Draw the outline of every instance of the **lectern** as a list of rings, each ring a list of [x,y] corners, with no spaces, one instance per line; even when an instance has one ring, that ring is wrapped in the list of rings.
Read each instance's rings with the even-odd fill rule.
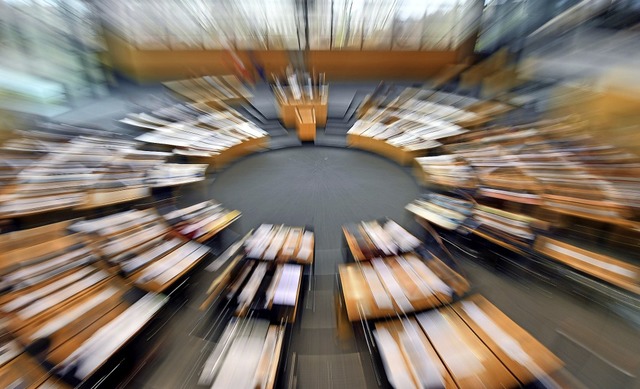
[[[298,138],[302,141],[315,141],[316,135],[316,117],[314,108],[304,107],[300,107],[295,109],[296,115],[296,119],[295,123],[296,131]]]

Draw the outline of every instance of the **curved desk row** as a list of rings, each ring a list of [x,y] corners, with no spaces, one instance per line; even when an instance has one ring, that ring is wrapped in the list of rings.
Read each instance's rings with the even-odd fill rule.
[[[445,388],[511,388],[538,382],[547,387],[557,387],[553,375],[564,366],[561,361],[529,334],[483,297],[476,295],[435,311],[426,312],[400,320],[377,322],[373,332],[389,383],[396,388],[440,387]]]
[[[408,150],[402,147],[393,145],[383,140],[355,134],[347,134],[347,145],[350,147],[366,150],[383,156],[396,162],[401,165],[408,165],[412,163],[415,158],[426,155],[430,152],[426,150]]]

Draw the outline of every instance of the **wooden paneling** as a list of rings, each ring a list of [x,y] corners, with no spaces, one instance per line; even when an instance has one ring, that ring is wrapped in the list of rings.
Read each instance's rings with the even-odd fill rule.
[[[449,65],[456,63],[457,51],[440,51],[436,52],[428,51],[310,51],[308,55],[308,66],[322,72],[326,72],[328,79],[336,79],[353,78],[357,79],[376,78],[425,78],[433,76]]]
[[[328,79],[363,79],[380,78],[419,79],[433,76],[449,65],[457,63],[458,51],[309,51],[307,55],[307,64],[310,70],[326,72]],[[115,70],[139,82],[165,80],[204,75],[216,75],[234,73],[234,67],[229,53],[223,50],[139,50],[113,33],[107,32],[105,34],[110,56],[110,62]],[[281,74],[290,62],[289,52],[280,50],[256,50],[251,53],[258,63],[264,67],[267,75],[273,72]],[[248,51],[238,51],[238,55],[248,68],[252,67]]]

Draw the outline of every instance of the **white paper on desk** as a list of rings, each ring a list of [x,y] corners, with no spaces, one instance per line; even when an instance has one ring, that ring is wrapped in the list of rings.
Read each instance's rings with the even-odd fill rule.
[[[546,247],[553,251],[566,255],[581,261],[608,271],[613,272],[632,279],[636,278],[637,274],[634,272],[617,265],[601,261],[583,254],[557,245],[550,242],[546,244]]]
[[[283,270],[277,287],[274,296],[273,303],[278,305],[295,306],[297,301],[298,289],[302,275],[302,266],[295,264],[284,264],[282,266]]]
[[[408,255],[406,258],[408,263],[415,269],[417,273],[423,276],[424,281],[426,281],[430,289],[434,292],[442,293],[449,296],[453,295],[453,290],[432,271],[423,261],[412,255]]]
[[[19,311],[18,314],[24,321],[62,302],[88,288],[107,278],[108,274],[103,271],[99,271],[54,293],[35,302]]]
[[[142,276],[138,279],[138,283],[145,283],[156,278],[174,266],[197,250],[203,246],[190,241],[185,244],[164,257],[153,263],[143,270]]]
[[[190,266],[197,261],[209,251],[209,248],[206,246],[201,246],[193,252],[184,258],[179,262],[161,274],[156,278],[156,281],[163,285],[171,280],[187,269]]]
[[[420,382],[422,387],[431,389],[440,388],[445,388],[445,383],[440,369],[427,351],[419,336],[417,331],[422,331],[414,327],[412,323],[407,320],[403,320],[404,331],[399,334],[400,342],[400,347],[408,358],[411,368]]]
[[[160,295],[148,294],[144,296],[116,318],[100,329],[81,345],[78,349],[62,362],[62,366],[69,368],[73,366],[72,362],[76,362],[78,367],[74,375],[79,379],[84,379],[116,351],[142,327],[158,310],[166,301],[166,297]]]
[[[462,308],[473,321],[480,326],[489,337],[494,340],[503,351],[513,360],[526,367],[530,367],[533,362],[528,354],[517,341],[501,328],[482,310],[473,302],[465,301],[461,302]]]
[[[205,362],[204,366],[201,373],[197,385],[210,386],[220,367],[222,361],[229,349],[235,338],[236,333],[241,329],[240,325],[244,323],[243,321],[236,319],[232,319],[227,325],[224,330],[213,350]]]
[[[4,344],[0,348],[0,366],[3,366],[14,358],[21,354],[23,350],[19,343],[15,339]]]
[[[54,258],[26,267],[8,274],[4,278],[5,280],[12,281],[29,278],[48,271],[52,269],[73,261],[84,256],[87,256],[91,254],[91,250],[88,248],[81,248],[63,254]]]
[[[415,271],[412,266],[408,263],[404,257],[398,256],[394,259],[401,265],[402,269],[407,275],[410,279],[418,288],[422,297],[428,297],[433,295],[433,291],[426,281],[421,278]]]
[[[205,227],[209,224],[219,219],[226,214],[223,212],[217,212],[195,223],[191,224],[187,226],[180,231],[184,234],[187,235],[194,231],[201,229]],[[198,237],[203,234],[199,232]]]
[[[297,259],[307,261],[312,253],[313,249],[312,238],[313,240],[313,233],[309,231],[305,231],[301,240],[300,248],[297,254]]]
[[[132,248],[148,240],[164,234],[167,228],[163,225],[155,225],[132,234],[111,242],[102,247],[103,252],[107,255],[110,256],[117,254]]]
[[[83,268],[73,273],[30,293],[16,298],[4,305],[1,309],[5,312],[10,312],[22,307],[30,303],[74,282],[84,277],[91,272],[95,270],[94,268]]]
[[[234,341],[221,366],[220,370],[211,388],[214,389],[247,388],[251,388],[255,372],[261,356],[268,329],[268,322],[259,320],[249,322],[248,328],[239,335]]]
[[[362,266],[361,269],[362,272],[374,298],[374,300],[379,309],[389,310],[393,309],[393,303],[390,297],[387,293],[382,284],[375,270],[368,266]]]
[[[268,260],[274,260],[281,248],[288,233],[289,229],[288,227],[280,226],[277,232],[271,241],[268,247],[263,256],[263,259]]]
[[[212,263],[207,266],[205,270],[212,272],[216,271],[222,267],[242,246],[248,238],[250,233],[244,236],[241,240],[234,243],[224,252],[216,259]]]
[[[416,316],[418,321],[446,365],[455,377],[463,378],[477,375],[485,370],[482,361],[466,343],[461,339],[461,335],[457,331],[439,311],[432,311],[427,313],[423,313]]]
[[[37,275],[22,280],[15,285],[15,290],[20,290],[37,284],[46,280],[48,280],[69,270],[87,265],[95,261],[97,259],[93,256],[89,256],[85,257],[78,258],[73,260],[60,266]]]
[[[397,247],[394,243],[389,240],[389,237],[376,222],[368,223],[363,222],[361,224],[365,231],[369,236],[377,248],[384,252],[386,256],[387,255],[397,254]]]
[[[149,262],[172,250],[177,246],[183,242],[179,239],[175,238],[169,241],[164,242],[150,250],[146,251],[139,255],[129,260],[125,263],[121,265],[122,270],[127,273],[132,272],[143,266]]]
[[[253,299],[263,279],[267,269],[267,264],[264,262],[260,262],[255,268],[250,278],[247,282],[245,286],[238,296],[238,301],[242,303],[247,304]]]
[[[61,315],[56,316],[52,319],[48,320],[47,324],[40,328],[39,330],[32,334],[30,338],[33,340],[40,338],[49,336],[55,332],[71,323],[89,311],[105,301],[116,293],[118,289],[111,287],[109,287],[85,302],[73,308],[73,309],[64,311]]]
[[[265,294],[265,298],[264,309],[268,308],[269,304],[273,302],[273,299],[277,288],[278,288],[281,277],[282,276],[283,268],[282,266],[278,266],[275,271],[270,284]],[[246,274],[240,276],[242,278],[246,277]]]
[[[150,223],[157,219],[157,215],[151,213],[140,211],[135,211],[128,214],[127,220],[114,221],[113,223],[106,221],[94,224],[94,231],[101,236],[114,235],[136,226],[141,226],[145,224]]]
[[[297,247],[298,241],[302,232],[300,228],[292,228],[289,233],[287,238],[283,246],[282,255],[286,257],[290,257],[294,254]]]
[[[406,297],[402,288],[393,275],[392,271],[387,266],[385,262],[380,258],[376,258],[371,261],[374,268],[379,275],[384,285],[391,295],[402,312],[409,312],[413,311],[413,307],[411,303]]]
[[[382,228],[398,242],[403,251],[409,251],[420,245],[421,241],[404,229],[393,220],[388,220]]]
[[[261,258],[274,226],[269,224],[261,224],[256,230],[253,235],[246,240],[246,247],[247,255],[252,258]]]
[[[415,388],[417,389],[409,373],[404,364],[404,359],[400,349],[392,336],[386,328],[380,328],[373,331],[374,337],[378,346],[389,381],[394,388],[401,389],[405,389]]]
[[[126,211],[123,212],[96,219],[87,220],[79,221],[71,225],[70,228],[73,231],[87,232],[87,233],[96,231],[111,225],[115,225],[123,223],[139,215],[139,211]]]

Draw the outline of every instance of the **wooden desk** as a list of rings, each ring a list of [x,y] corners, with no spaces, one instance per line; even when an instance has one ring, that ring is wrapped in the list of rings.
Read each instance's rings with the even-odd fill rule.
[[[440,359],[434,348],[420,328],[415,318],[404,320],[397,320],[381,322],[376,323],[374,335],[376,338],[376,342],[382,358],[387,377],[391,384],[398,388],[403,387],[401,382],[391,382],[393,376],[405,377],[409,378],[416,388],[424,387],[420,379],[419,367],[415,363],[426,363],[426,361],[412,361],[412,357],[427,356],[429,361],[439,374],[445,389],[457,389],[458,387]],[[407,342],[402,340],[407,336],[407,332],[411,332],[418,340],[410,345],[422,352],[410,352],[407,347]],[[389,344],[385,342],[381,342],[381,332],[387,331],[390,334],[394,344]],[[437,382],[437,377],[425,377],[429,379]]]
[[[568,266],[602,280],[632,292],[636,294],[640,294],[640,267],[625,262],[608,256],[586,250],[564,242],[546,237],[538,237],[534,245],[534,249],[538,252],[554,259]]]
[[[268,136],[248,139],[239,144],[230,147],[222,151],[218,154],[208,159],[208,163],[213,165],[215,171],[220,171],[230,163],[239,158],[262,150],[268,147],[269,138]]]
[[[462,294],[468,290],[468,283],[459,275],[449,268],[437,258],[431,259],[424,262],[413,254],[406,254],[407,263],[402,264],[399,259],[392,257],[382,260],[399,285],[399,290],[395,293],[401,293],[404,302],[398,301],[378,271],[368,262],[360,262],[339,266],[339,273],[347,314],[350,321],[377,319],[388,317],[395,317],[397,313],[409,313],[440,306],[452,301],[452,293]],[[435,289],[436,282],[442,282],[450,290]],[[419,265],[416,261],[420,261],[425,266]]]
[[[60,222],[46,225],[40,227],[0,234],[0,252],[5,253],[9,251],[23,247],[32,246],[62,237],[67,235],[67,229],[75,220],[68,220]]]
[[[499,330],[490,330],[490,326],[483,326],[471,317],[466,310],[462,308],[462,302],[456,303],[452,307],[477,336],[485,343],[519,381],[524,385],[531,383],[545,375],[548,375],[560,369],[563,364],[555,355],[486,299],[479,295],[467,297],[464,301],[473,303],[477,307],[492,320]],[[525,351],[527,356],[519,360],[514,359],[516,354],[509,355],[512,351],[508,348],[512,344],[506,339],[499,339],[487,332],[501,330],[515,341]]]
[[[486,240],[509,250],[520,255],[526,256],[527,254],[521,249],[512,244],[508,243],[505,241],[494,237],[481,231],[464,226],[463,228],[469,232],[478,236]]]
[[[141,288],[149,292],[161,293],[173,285],[199,263],[209,253],[209,249],[205,246],[191,241],[164,256],[153,261],[130,275],[128,279],[133,281]],[[148,274],[162,268],[161,262],[170,255],[175,255],[175,253],[183,247],[186,253],[182,260],[176,263],[170,268],[165,269],[160,273],[150,279],[145,278]],[[190,245],[193,251],[186,247]],[[166,279],[164,282],[160,279]]]
[[[315,141],[316,137],[316,122],[315,111],[313,108],[305,107],[297,107],[295,111],[296,111],[296,119],[295,126],[298,137],[301,141]]]
[[[258,243],[251,241],[254,236],[247,240],[244,248],[247,258],[279,263],[295,263],[303,265],[313,265],[315,254],[315,236],[313,232],[302,227],[295,227],[280,225],[265,225],[263,224],[251,234],[259,234],[263,227],[266,234],[263,241]],[[284,235],[280,235],[280,240],[276,235],[281,233],[287,233]]]
[[[103,190],[91,189],[86,192],[83,204],[79,205],[74,209],[83,210],[92,209],[136,200],[145,198],[151,195],[149,187],[132,187],[114,190]]]
[[[0,387],[5,388],[25,388],[32,389],[37,388],[44,384],[47,379],[50,375],[46,370],[44,370],[36,360],[26,354],[21,354],[16,357],[0,368]],[[58,389],[68,388],[68,386],[58,382],[52,387]]]
[[[376,139],[360,135],[352,134],[347,134],[347,142],[348,146],[373,152],[395,161],[399,164],[404,165],[410,165],[415,158],[425,156],[429,154],[429,150],[406,150],[388,143],[384,140],[380,139]]]
[[[253,96],[244,86],[236,76],[230,75],[217,77],[208,76],[189,79],[170,81],[162,84],[178,97],[196,102],[223,102],[227,104],[240,104],[245,102]]]
[[[342,227],[343,234],[348,248],[354,260],[359,261],[369,260],[373,258],[405,253],[411,252],[417,249],[423,243],[391,219],[381,221],[371,221],[347,224]]]
[[[244,317],[269,312],[269,316],[280,322],[294,323],[297,317],[297,313],[300,300],[303,275],[303,266],[295,264],[278,264],[262,261],[247,261],[227,289],[227,299],[236,303],[235,316]],[[285,273],[289,276],[283,279]]]
[[[199,379],[199,385],[215,388],[254,388],[271,389],[275,387],[276,379],[285,339],[285,327],[281,325],[270,325],[268,321],[259,319],[234,319],[228,323],[216,345],[206,362]]]
[[[236,221],[241,217],[241,211],[233,210],[228,213],[220,219],[217,220],[209,224],[206,228],[209,231],[196,239],[196,242],[203,243],[212,238]]]
[[[496,356],[452,309],[447,307],[439,310],[420,314],[416,316],[424,332],[457,384],[461,388],[476,388],[480,387],[493,388],[510,388],[520,386],[517,380]]]
[[[360,249],[354,237],[349,233],[347,229],[343,226],[342,228],[344,237],[347,244],[347,248],[348,248],[352,256],[355,261],[363,261],[367,259]]]

